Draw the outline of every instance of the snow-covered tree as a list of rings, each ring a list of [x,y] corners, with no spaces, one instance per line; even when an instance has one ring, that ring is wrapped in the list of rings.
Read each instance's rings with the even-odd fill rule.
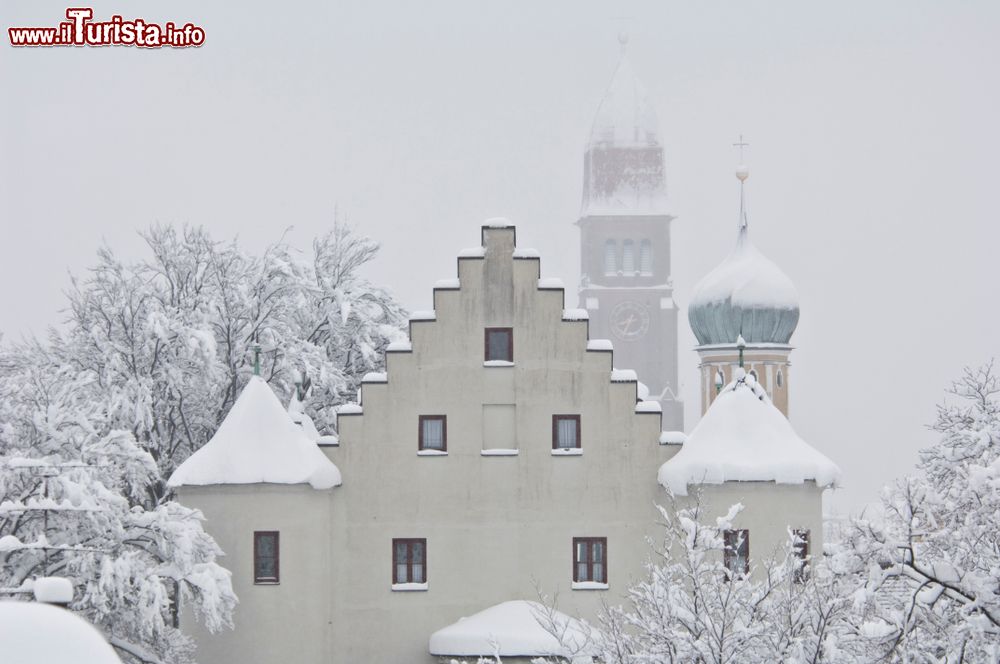
[[[934,430],[942,435],[939,443],[921,452],[917,473],[896,483],[883,495],[884,517],[856,520],[846,534],[841,557],[854,560],[854,567],[862,571],[864,585],[855,598],[861,615],[857,629],[867,636],[877,658],[894,662],[1000,662],[1000,379],[991,363],[976,369],[968,369],[950,389],[952,401],[939,407]]]
[[[106,404],[94,398],[94,375],[60,364],[41,346],[33,344],[0,354],[3,378],[0,382],[0,557],[0,586],[15,597],[30,590],[34,578],[54,575],[69,578],[75,586],[72,607],[101,629],[127,662],[191,662],[192,643],[174,627],[178,599],[186,603],[212,631],[230,625],[235,599],[228,572],[217,563],[218,546],[202,529],[202,514],[167,500],[150,505],[148,487],[159,475],[153,457],[138,446],[131,432],[109,428]]]
[[[371,284],[358,271],[376,255],[377,244],[337,222],[329,233],[315,240],[308,260],[282,241],[268,247],[260,257],[246,254],[234,242],[218,243],[204,229],[155,226],[143,235],[153,257],[127,265],[105,247],[86,278],[73,281],[68,332],[50,343],[63,362],[97,376],[96,390],[109,409],[109,418],[116,428],[129,430],[156,461],[163,477],[209,439],[252,371],[252,345],[261,344],[262,374],[282,399],[291,395],[296,383],[312,386],[304,406],[321,432],[332,431],[337,405],[354,397],[363,374],[381,369],[383,347],[400,336],[406,314],[387,291]],[[153,487],[156,497],[163,494],[162,484]]]
[[[666,526],[663,544],[656,549],[646,577],[628,589],[624,606],[607,606],[601,617],[600,661],[614,664],[663,663],[703,663],[782,662],[809,663],[851,661],[842,649],[844,618],[850,606],[832,573],[822,560],[811,560],[804,570],[794,552],[794,537],[792,532],[783,554],[774,559],[754,561],[749,574],[734,573],[724,565],[724,533],[743,506],[735,504],[727,514],[714,518],[705,513],[701,500],[697,496],[689,505],[672,504],[659,510]]]

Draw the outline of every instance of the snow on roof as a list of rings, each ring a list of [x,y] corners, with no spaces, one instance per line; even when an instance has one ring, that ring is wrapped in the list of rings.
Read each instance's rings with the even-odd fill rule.
[[[513,227],[513,223],[508,219],[504,217],[494,217],[486,220],[483,224],[483,228],[508,228]]]
[[[291,418],[263,379],[255,375],[248,382],[211,440],[178,467],[168,481],[169,486],[264,483],[285,484],[310,483],[315,489],[325,489],[340,485],[342,481],[339,470]]]
[[[445,279],[440,279],[435,282],[434,287],[436,289],[460,289],[460,278],[447,278]]]
[[[799,306],[798,294],[792,282],[778,266],[761,254],[752,243],[744,226],[740,233],[736,248],[725,260],[696,285],[691,301],[691,306],[722,302],[728,299],[736,306],[748,307],[757,305],[793,309]]]
[[[613,351],[613,345],[611,341],[606,339],[590,339],[587,343],[587,350],[596,351]]]
[[[736,379],[721,391],[676,455],[661,466],[658,473],[658,482],[677,495],[687,495],[687,485],[718,484],[730,481],[772,481],[783,484],[799,484],[812,479],[821,487],[836,485],[841,471],[834,463],[799,437],[783,414],[774,406],[754,378],[738,370]]]
[[[512,254],[513,258],[519,259],[530,258],[534,259],[536,258],[540,258],[540,254],[536,249],[530,248],[515,248]]]
[[[679,445],[684,444],[687,440],[687,436],[684,432],[678,431],[662,431],[659,440],[660,444],[665,445]]]
[[[585,309],[576,308],[572,309],[564,309],[562,319],[566,321],[584,321],[589,320],[589,312]]]
[[[638,382],[637,374],[634,370],[628,369],[613,369],[611,372],[611,382]]]
[[[305,411],[303,403],[299,400],[297,390],[293,391],[287,410],[293,422],[300,427],[309,439],[315,442],[320,436],[311,417]]]
[[[465,618],[432,634],[429,643],[429,650],[432,655],[477,657],[481,656],[520,657],[566,655],[567,646],[570,651],[585,647],[591,630],[584,623],[563,613],[547,609],[538,602],[518,600],[501,603]],[[561,644],[546,628],[551,620],[560,632],[565,630],[565,643]]]
[[[485,247],[480,246],[476,247],[466,248],[461,250],[458,255],[459,258],[478,258],[485,257]]]
[[[658,124],[656,114],[645,87],[636,75],[629,60],[623,53],[607,90],[600,104],[592,126],[590,140],[591,144],[610,143],[617,146],[646,146],[658,142]]]
[[[43,603],[6,600],[0,602],[0,641],[3,645],[3,664],[69,663],[78,664],[121,664],[119,657],[97,629],[76,614],[63,608]]]
[[[415,311],[410,314],[409,319],[411,321],[436,320],[436,312],[432,310],[426,310],[422,311]]]
[[[386,348],[386,352],[395,352],[412,351],[412,346],[410,340],[404,341],[397,341],[389,343]]]
[[[564,289],[565,287],[563,281],[559,278],[548,277],[550,278],[542,278],[538,280],[537,287],[540,289]]]
[[[662,408],[659,402],[650,400],[644,400],[637,403],[635,407],[635,413],[662,413]]]
[[[62,577],[41,577],[36,579],[33,585],[33,590],[36,601],[54,604],[68,604],[72,602],[74,592],[72,583],[69,579]]]

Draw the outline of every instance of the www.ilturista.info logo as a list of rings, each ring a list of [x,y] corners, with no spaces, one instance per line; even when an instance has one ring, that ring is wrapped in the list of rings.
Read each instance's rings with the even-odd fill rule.
[[[11,45],[16,47],[87,46],[133,46],[149,48],[169,47],[174,48],[197,47],[205,42],[205,30],[201,27],[190,23],[180,26],[170,21],[162,25],[139,18],[125,20],[121,15],[113,15],[109,21],[93,21],[93,8],[68,8],[65,15],[68,20],[55,27],[10,27],[8,31]]]

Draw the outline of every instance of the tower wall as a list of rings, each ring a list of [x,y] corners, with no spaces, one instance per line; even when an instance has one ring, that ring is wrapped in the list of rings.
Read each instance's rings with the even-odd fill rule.
[[[764,346],[748,345],[744,350],[744,368],[748,373],[752,371],[766,391],[773,404],[787,417],[789,413],[789,392],[790,364],[789,357],[792,347],[774,344]],[[700,361],[699,370],[701,381],[701,411],[703,415],[716,397],[718,384],[717,373],[722,372],[722,385],[726,385],[733,380],[733,374],[739,366],[739,352],[735,345],[697,346]]]

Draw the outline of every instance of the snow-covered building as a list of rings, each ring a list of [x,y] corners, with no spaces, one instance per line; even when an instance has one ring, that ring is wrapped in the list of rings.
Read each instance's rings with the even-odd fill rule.
[[[582,205],[578,225],[581,236],[581,280],[578,305],[589,313],[593,335],[614,341],[618,366],[635,368],[662,410],[665,429],[683,431],[683,404],[680,400],[678,374],[678,313],[673,294],[670,226],[674,216],[670,213],[664,169],[664,150],[660,138],[656,113],[645,87],[636,75],[626,53],[627,35],[621,34],[621,58],[596,113],[585,151]]]
[[[720,514],[737,501],[747,508],[734,519],[733,566],[767,556],[784,543],[789,529],[812,534],[812,546],[821,545],[821,490],[836,480],[837,468],[799,438],[753,376],[737,371],[689,437],[662,430],[660,403],[643,400],[635,371],[615,368],[616,349],[610,341],[591,338],[587,311],[566,308],[560,281],[541,277],[538,252],[516,247],[514,227],[495,219],[482,228],[480,245],[458,253],[458,277],[439,282],[433,293],[434,310],[411,314],[409,340],[388,346],[385,372],[365,376],[356,403],[339,408],[337,437],[317,437],[304,423],[297,398],[286,411],[261,377],[250,380],[213,439],[178,468],[170,480],[181,501],[205,512],[207,528],[225,552],[239,599],[234,631],[209,636],[190,621],[203,664],[274,662],[435,662],[441,657],[503,656],[517,662],[555,650],[549,631],[538,627],[537,591],[558,592],[560,612],[541,612],[580,637],[587,629],[566,616],[595,620],[603,601],[616,602],[642,572],[651,550],[646,539],[660,534],[656,504],[667,503],[669,489],[683,501],[695,486]]]

